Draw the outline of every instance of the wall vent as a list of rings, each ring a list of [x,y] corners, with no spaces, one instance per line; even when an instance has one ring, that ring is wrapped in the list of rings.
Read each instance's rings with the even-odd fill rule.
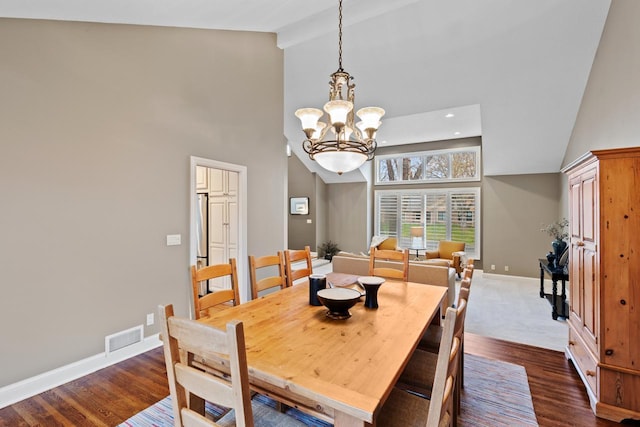
[[[105,355],[108,356],[113,352],[129,346],[143,341],[143,325],[140,325],[105,337]]]

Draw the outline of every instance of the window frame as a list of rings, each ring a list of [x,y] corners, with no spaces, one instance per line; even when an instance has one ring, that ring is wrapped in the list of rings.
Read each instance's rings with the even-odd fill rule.
[[[385,155],[377,155],[375,158],[375,186],[398,185],[432,184],[447,183],[476,182],[481,181],[481,146],[469,146],[465,147],[452,148],[414,152],[400,153]],[[455,178],[450,177],[451,169],[449,172],[449,177],[438,179],[416,179],[389,181],[380,181],[380,162],[390,159],[401,160],[405,158],[411,158],[433,156],[446,154],[449,158],[449,165],[451,165],[451,158],[456,154],[462,152],[473,152],[475,155],[475,174],[473,177]],[[422,164],[426,166],[426,159]],[[423,172],[424,177],[427,172]]]
[[[396,223],[395,232],[384,234],[392,237],[396,237],[400,247],[404,247],[403,243],[402,229],[403,225],[402,198],[403,195],[419,195],[422,199],[422,208],[420,224],[426,226],[425,222],[427,216],[426,205],[427,196],[434,195],[446,194],[447,216],[446,225],[446,239],[451,239],[453,226],[453,222],[451,218],[452,206],[452,195],[473,193],[475,197],[474,210],[474,223],[475,227],[474,232],[474,240],[473,251],[465,249],[467,256],[477,260],[481,259],[481,187],[476,187],[425,188],[405,189],[374,189],[374,229],[376,235],[382,235],[380,231],[381,222],[380,219],[380,205],[382,197],[391,195],[396,197],[396,206],[395,219]],[[438,242],[434,240],[429,246],[428,234],[423,238],[428,250],[434,250]],[[405,225],[409,225],[414,224],[409,221],[405,221]],[[440,212],[438,212],[436,220],[439,220]]]

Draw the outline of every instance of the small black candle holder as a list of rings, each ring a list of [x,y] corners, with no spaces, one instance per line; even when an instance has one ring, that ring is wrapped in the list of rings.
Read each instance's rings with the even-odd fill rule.
[[[373,309],[378,309],[378,302],[377,297],[378,291],[381,285],[382,284],[372,284],[362,283],[362,285],[365,289],[366,293],[364,305],[365,307]]]

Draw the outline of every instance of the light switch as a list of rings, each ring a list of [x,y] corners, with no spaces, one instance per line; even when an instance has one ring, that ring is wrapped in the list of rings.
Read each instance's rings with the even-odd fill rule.
[[[172,235],[167,235],[166,238],[166,245],[168,246],[181,245],[181,235],[179,234],[176,234]]]

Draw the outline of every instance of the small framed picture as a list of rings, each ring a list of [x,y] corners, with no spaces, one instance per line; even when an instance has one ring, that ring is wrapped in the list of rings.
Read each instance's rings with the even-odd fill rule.
[[[291,197],[290,200],[290,214],[295,215],[309,215],[309,197]]]

